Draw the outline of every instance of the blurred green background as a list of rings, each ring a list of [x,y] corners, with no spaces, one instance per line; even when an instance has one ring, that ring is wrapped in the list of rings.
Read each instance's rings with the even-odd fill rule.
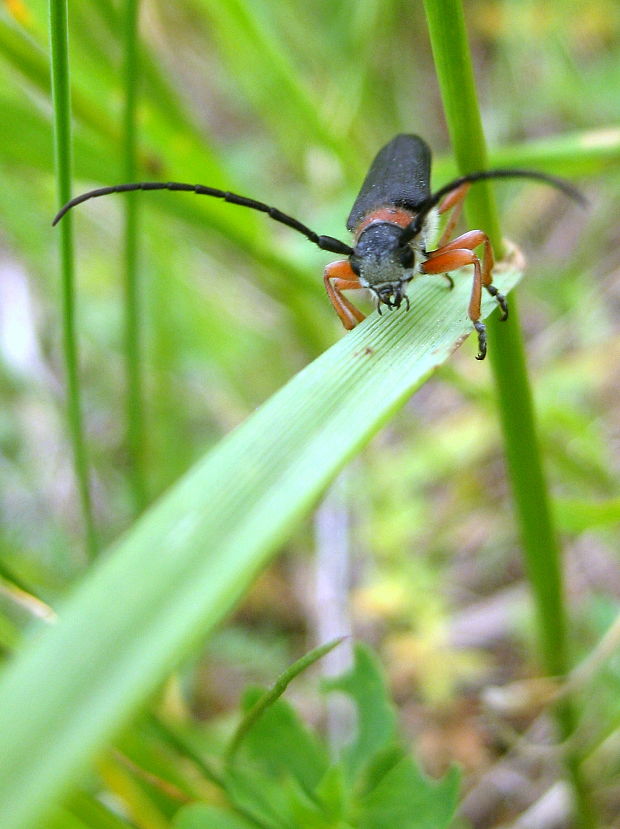
[[[527,601],[487,367],[476,362],[471,338],[347,470],[315,519],[305,523],[226,625],[171,685],[170,702],[213,726],[232,710],[246,681],[268,681],[323,635],[315,609],[339,567],[344,574],[329,601],[344,614],[335,620],[379,648],[404,725],[428,771],[439,774],[455,759],[465,768],[465,816],[475,826],[498,826],[529,805],[522,779],[542,794],[555,778],[530,766],[508,787],[509,808],[488,790],[512,759],[511,727],[523,730],[538,712],[535,707],[498,726],[480,718],[480,689],[540,674],[531,641]],[[620,172],[620,6],[613,0],[522,2],[466,2],[465,7],[491,164],[529,166],[572,178],[591,201],[586,213],[551,190],[517,182],[496,185],[504,233],[523,248],[530,266],[519,295],[543,444],[564,549],[575,654],[585,656],[615,619],[619,605],[620,275],[618,215]],[[185,0],[173,4],[144,0],[140,10],[140,73],[138,87],[138,180],[199,182],[267,201],[317,230],[346,240],[345,219],[367,168],[378,148],[398,132],[420,132],[435,150],[434,186],[455,176],[421,4],[379,0],[313,0],[312,4],[271,0]],[[321,270],[333,257],[260,214],[176,192],[137,195],[143,373],[143,471],[148,500],[153,500],[203,453],[342,333],[323,291]],[[50,225],[57,206],[53,168],[47,6],[37,0],[5,0],[0,9],[0,381],[1,641],[8,652],[32,617],[43,613],[33,594],[54,607],[87,565],[64,409],[57,232]],[[96,524],[103,546],[115,540],[137,515],[124,398],[122,196],[88,203],[75,211],[77,307],[83,411]],[[75,192],[123,181],[122,126],[123,100],[121,3],[69,3]],[[620,808],[617,772],[620,662],[608,661],[588,689],[591,709],[584,711],[591,770],[606,816]],[[310,718],[320,721],[313,682],[301,680],[295,693]]]

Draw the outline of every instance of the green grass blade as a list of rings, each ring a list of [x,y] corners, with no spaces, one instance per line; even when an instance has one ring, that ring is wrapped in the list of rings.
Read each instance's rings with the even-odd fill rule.
[[[488,147],[489,166],[494,167],[518,167],[535,169],[567,178],[574,178],[580,176],[593,176],[604,172],[610,165],[620,161],[620,128],[609,127],[593,130],[584,130],[549,136],[512,144]],[[438,182],[450,180],[458,175],[458,168],[453,156],[441,155],[433,158],[433,170]]]
[[[125,354],[127,439],[129,459],[129,475],[135,511],[139,513],[144,507],[147,501],[145,475],[145,440],[143,416],[143,376],[141,354],[140,297],[138,279],[137,241],[138,237],[138,212],[139,200],[126,195],[125,202],[124,256],[125,319]],[[138,0],[125,0],[123,28],[124,40],[124,77],[125,99],[123,126],[123,160],[122,181],[129,182],[136,180],[137,160],[137,141],[136,114],[139,67],[138,48],[138,23],[139,5]]]
[[[97,546],[88,478],[88,465],[82,424],[75,315],[75,280],[73,250],[72,222],[68,221],[60,230],[60,250],[62,281],[63,344],[67,392],[67,409],[70,437],[73,451],[74,465],[86,534],[87,553],[92,557],[96,554]],[[67,2],[63,0],[50,0],[49,12],[50,17],[51,74],[54,112],[54,142],[59,207],[71,198],[71,122],[68,53]]]
[[[425,0],[425,7],[434,60],[443,101],[447,124],[459,171],[463,173],[484,169],[488,164],[485,140],[477,102],[474,77],[466,34],[462,6],[457,0]],[[479,182],[468,194],[466,209],[468,217],[475,217],[479,226],[487,232],[496,251],[501,251],[502,242],[493,192],[493,185],[489,182]]]
[[[552,518],[548,489],[545,479],[522,340],[515,301],[511,299],[511,323],[500,328],[494,319],[489,325],[489,349],[503,431],[505,452],[523,547],[524,560],[534,599],[539,644],[545,668],[550,675],[565,675],[568,670],[566,607],[563,592],[559,542]],[[432,47],[448,124],[460,171],[465,172],[486,167],[487,157],[461,0],[424,0]],[[497,213],[490,187],[475,186],[468,198],[466,212],[469,225],[486,230],[496,251],[501,249],[502,242]],[[582,828],[596,825],[592,805],[577,761],[568,756],[566,764],[575,795],[577,820]],[[569,701],[556,708],[561,737],[566,740],[575,727],[574,709]]]
[[[564,176],[591,175],[600,174],[611,164],[620,160],[620,128],[610,127],[593,130],[586,130],[538,139],[518,144],[492,149],[492,166],[536,167],[550,173]]]
[[[213,0],[198,0],[198,5],[208,16],[211,35],[216,37],[224,59],[233,68],[237,77],[263,118],[271,122],[274,130],[280,134],[284,148],[292,141],[291,122],[304,125],[304,142],[316,141],[330,148],[342,159],[343,163],[351,162],[351,152],[347,142],[338,137],[329,121],[323,116],[320,97],[310,86],[304,84],[294,61],[294,55],[282,41],[275,30],[265,20],[259,4],[250,4],[241,0],[230,0],[226,4]],[[260,56],[261,73],[250,73],[246,71],[248,55]],[[275,90],[287,99],[287,113],[272,105]]]
[[[49,804],[77,780],[86,763],[129,718],[189,649],[222,619],[342,467],[472,331],[466,314],[471,280],[460,278],[452,292],[433,276],[418,280],[411,290],[412,310],[373,316],[309,365],[215,448],[144,514],[88,576],[61,612],[61,622],[23,652],[8,669],[0,686],[0,734],[3,742],[0,775],[0,825],[5,829],[24,829],[41,818]],[[497,279],[500,290],[509,291],[520,275],[508,267]],[[496,306],[489,297],[482,306],[485,316]]]

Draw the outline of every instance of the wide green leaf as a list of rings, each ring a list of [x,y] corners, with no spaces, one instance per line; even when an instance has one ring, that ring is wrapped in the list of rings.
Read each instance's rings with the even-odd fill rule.
[[[466,314],[471,279],[458,274],[455,290],[448,290],[443,280],[422,277],[411,289],[412,310],[374,315],[308,366],[208,454],[159,500],[91,571],[60,612],[60,622],[30,644],[7,669],[0,687],[0,725],[2,765],[0,771],[0,825],[5,829],[39,826],[47,808],[80,777],[85,765],[122,726],[190,649],[223,618],[337,473],[472,330]],[[499,267],[496,284],[507,292],[521,277],[516,267]],[[495,302],[487,297],[482,310],[486,316],[494,309]]]
[[[325,748],[305,725],[291,706],[280,698],[263,712],[262,716],[253,723],[246,736],[240,753],[241,761],[235,760],[231,767],[235,773],[239,765],[243,771],[244,763],[253,766],[251,774],[255,774],[258,768],[275,779],[292,776],[308,791],[314,790],[327,770],[329,761]],[[251,688],[245,692],[244,707],[249,709],[261,696],[261,689]]]
[[[386,747],[394,744],[396,733],[396,712],[387,692],[386,684],[378,664],[378,660],[369,649],[359,646],[355,649],[355,662],[351,670],[346,674],[326,682],[326,689],[332,691],[340,691],[351,696],[357,710],[357,733],[355,741],[343,751],[344,766],[351,780]]]
[[[431,781],[422,774],[410,757],[404,757],[391,768],[381,781],[363,801],[357,825],[362,829],[380,829],[387,826],[403,829],[444,829],[451,823],[457,804],[459,781],[458,771],[455,766],[439,781]]]

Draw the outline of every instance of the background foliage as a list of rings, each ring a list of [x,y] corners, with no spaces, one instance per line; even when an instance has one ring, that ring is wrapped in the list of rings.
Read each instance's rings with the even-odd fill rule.
[[[555,754],[528,746],[546,736],[544,717],[527,695],[513,717],[480,715],[481,689],[541,674],[528,623],[528,609],[486,367],[473,361],[474,344],[469,341],[358,459],[312,524],[301,527],[235,614],[166,687],[157,708],[184,726],[201,753],[227,732],[247,681],[269,683],[301,652],[348,627],[378,646],[400,711],[401,729],[428,771],[441,775],[455,759],[464,766],[463,825],[496,826],[536,804],[542,809],[555,791]],[[617,545],[619,290],[617,222],[620,139],[617,110],[619,9],[607,0],[573,3],[473,3],[465,5],[492,164],[536,165],[577,179],[592,201],[587,214],[542,188],[517,184],[497,186],[504,232],[524,247],[531,269],[520,297],[548,471],[565,550],[575,659],[588,653],[616,618],[620,588]],[[198,458],[311,359],[342,335],[321,289],[320,273],[328,257],[285,229],[238,208],[175,194],[149,194],[137,206],[139,326],[140,396],[124,397],[127,337],[122,198],[86,205],[74,218],[81,390],[95,523],[102,548],[131,526],[144,498],[154,500]],[[356,190],[376,149],[399,131],[421,131],[436,150],[435,183],[454,175],[421,5],[393,2],[316,2],[312,4],[197,0],[174,4],[144,2],[141,9],[136,177],[203,182],[267,200],[321,231],[340,237]],[[50,107],[47,4],[6,0],[0,15],[1,310],[0,373],[4,403],[0,417],[3,594],[0,637],[9,653],[35,618],[48,617],[88,566],[66,426],[56,236],[49,223],[56,207]],[[75,191],[127,178],[123,147],[125,6],[105,1],[69,4]],[[137,826],[168,825],[180,800],[164,784],[188,785],[168,757],[161,761],[162,735],[139,722],[85,784],[84,794],[106,790],[116,809]],[[617,776],[618,665],[611,659],[586,687],[581,749],[603,813],[611,819],[619,808]],[[289,691],[309,720],[320,723],[315,679],[308,675]],[[70,811],[87,825],[106,825],[102,814],[86,819],[87,805],[78,799]],[[342,609],[343,617],[316,619],[316,606]],[[337,587],[325,605],[324,583]],[[346,574],[339,590],[334,565]],[[353,589],[346,611],[345,584]]]

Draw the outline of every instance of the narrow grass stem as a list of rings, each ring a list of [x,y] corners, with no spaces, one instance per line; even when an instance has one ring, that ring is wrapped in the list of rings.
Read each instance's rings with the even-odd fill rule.
[[[537,432],[523,346],[514,299],[511,297],[511,321],[499,329],[496,313],[489,324],[491,361],[503,431],[508,473],[510,478],[522,543],[524,558],[535,606],[539,647],[546,672],[554,676],[567,674],[568,668],[566,607],[563,592],[559,543],[552,519]],[[424,0],[431,42],[447,121],[459,168],[462,173],[485,168],[487,156],[461,0]],[[501,253],[501,238],[499,222],[491,188],[488,184],[472,188],[466,209],[469,225],[486,230],[497,253]],[[573,788],[577,826],[590,829],[596,825],[593,807],[577,759],[568,755],[565,765]],[[555,709],[561,739],[565,740],[575,727],[575,712],[569,699]]]
[[[228,763],[232,764],[236,753],[248,732],[268,707],[276,702],[284,693],[292,680],[344,641],[347,637],[342,636],[314,649],[288,667],[278,678],[272,687],[263,693],[247,711],[239,724],[230,741],[227,749],[226,758]]]
[[[88,475],[88,466],[81,411],[81,397],[75,317],[75,279],[72,224],[70,219],[59,227],[60,257],[62,285],[61,297],[63,328],[63,351],[67,392],[67,411],[69,434],[72,447],[73,461],[86,537],[86,549],[90,558],[97,553],[97,543]],[[54,114],[54,147],[58,202],[59,207],[71,198],[71,170],[72,164],[70,90],[69,81],[67,0],[50,0],[49,9],[51,64],[51,80]]]
[[[143,415],[143,379],[140,319],[141,315],[138,270],[137,240],[138,234],[138,200],[130,194],[125,199],[124,262],[124,288],[125,306],[124,339],[126,382],[126,399],[127,443],[129,459],[129,477],[135,510],[138,514],[146,504],[147,498],[145,474],[145,437]],[[136,112],[139,69],[138,46],[138,24],[139,0],[125,0],[123,28],[124,34],[124,74],[125,102],[123,124],[123,160],[122,181],[132,182],[136,176],[137,137],[136,130]]]

